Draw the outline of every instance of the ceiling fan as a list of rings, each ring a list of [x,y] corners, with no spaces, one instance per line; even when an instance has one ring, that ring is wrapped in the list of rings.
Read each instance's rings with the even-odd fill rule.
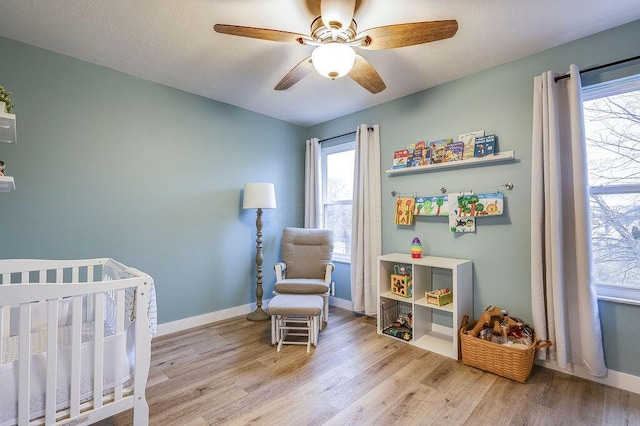
[[[277,30],[221,24],[214,25],[214,30],[219,33],[280,42],[293,42],[304,45],[316,46],[312,55],[299,63],[276,85],[275,90],[287,90],[315,68],[322,76],[333,79],[348,75],[355,81],[373,94],[381,92],[386,86],[381,77],[370,63],[354,51],[354,47],[370,50],[379,50],[396,48],[432,42],[452,37],[457,33],[458,25],[456,20],[431,21],[399,24],[373,28],[358,33],[356,23],[353,19],[356,0],[320,0],[321,15],[312,22],[310,36],[301,34]]]

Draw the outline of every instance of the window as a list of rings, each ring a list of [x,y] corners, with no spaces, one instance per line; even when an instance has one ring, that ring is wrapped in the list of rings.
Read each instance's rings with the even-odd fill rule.
[[[594,272],[598,295],[601,299],[616,300],[631,303],[640,303],[640,75],[587,87],[583,90],[590,202]]]
[[[334,231],[334,250],[333,259],[337,261],[350,262],[352,215],[355,142],[351,142],[324,148],[322,148],[322,191],[323,195],[322,208],[322,227]]]

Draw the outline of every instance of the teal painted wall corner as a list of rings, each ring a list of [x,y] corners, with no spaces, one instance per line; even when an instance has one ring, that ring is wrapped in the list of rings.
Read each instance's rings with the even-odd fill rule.
[[[302,215],[305,128],[271,118],[0,37],[0,83],[13,93],[19,143],[0,146],[0,157],[6,164],[6,172],[15,177],[17,190],[0,197],[0,214],[7,225],[0,227],[0,258],[47,258],[60,259],[110,257],[151,274],[156,283],[160,324],[251,303],[255,298],[255,210],[242,210],[241,194],[244,183],[266,181],[275,183],[278,208],[264,212],[264,270],[265,298],[272,292],[275,276],[272,266],[279,258],[281,229],[301,223]]]

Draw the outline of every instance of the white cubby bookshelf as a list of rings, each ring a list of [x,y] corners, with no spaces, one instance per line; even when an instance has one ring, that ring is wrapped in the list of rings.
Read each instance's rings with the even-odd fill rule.
[[[394,253],[378,256],[378,303],[377,330],[379,334],[455,359],[459,359],[459,342],[458,333],[462,316],[466,314],[473,319],[472,261],[460,259],[427,256],[420,258],[412,258],[410,254]],[[409,310],[412,314],[412,333],[410,341],[383,333],[386,327],[385,306],[397,306],[398,311],[406,314]],[[412,296],[407,298],[391,293],[391,276],[394,272],[394,267],[399,264],[412,266]],[[428,304],[425,298],[425,293],[438,288],[450,288],[453,294],[453,303],[441,306]],[[451,326],[438,324],[433,321],[434,313],[438,316],[450,318]]]

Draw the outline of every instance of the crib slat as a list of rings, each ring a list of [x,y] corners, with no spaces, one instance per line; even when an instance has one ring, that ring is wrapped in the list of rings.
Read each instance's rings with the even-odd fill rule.
[[[31,303],[20,304],[19,317],[20,324],[19,331],[19,376],[18,425],[26,425],[29,423],[30,403],[30,378],[31,374],[30,367],[30,361],[31,343],[30,339],[31,325]]]
[[[45,424],[50,425],[55,423],[56,419],[56,394],[57,378],[58,374],[57,370],[58,352],[57,348],[58,332],[58,299],[53,299],[48,301],[47,340],[47,354],[46,358],[47,362],[46,383],[45,418]]]
[[[103,404],[102,391],[103,393],[103,385],[104,343],[104,293],[95,293],[95,324],[94,337],[95,341],[94,354],[94,379],[93,400],[94,408],[100,408]]]
[[[117,290],[116,303],[116,333],[123,333],[124,331],[125,300],[125,290]],[[123,388],[122,383],[114,388],[114,401],[118,401],[122,399],[123,392]]]
[[[87,313],[94,312],[94,297],[90,297],[86,299],[87,306],[86,307],[86,311]],[[87,282],[92,282],[92,274],[90,274],[90,271],[92,271],[93,267],[87,267],[83,268],[86,269],[87,273]],[[85,317],[85,321],[90,321],[90,319]]]
[[[10,325],[9,327],[10,313],[10,308],[8,305],[7,307],[0,305],[0,360],[2,360],[3,354],[3,347],[2,343],[4,339],[9,337]]]
[[[82,315],[83,317],[82,307],[82,296],[73,296],[72,330],[71,365],[71,379],[70,384],[71,388],[70,399],[70,409],[71,417],[79,416],[80,411],[80,389],[81,377],[80,373],[81,359]]]
[[[64,271],[62,268],[58,268],[57,270],[56,268],[56,283],[61,283],[65,282],[63,280]]]

